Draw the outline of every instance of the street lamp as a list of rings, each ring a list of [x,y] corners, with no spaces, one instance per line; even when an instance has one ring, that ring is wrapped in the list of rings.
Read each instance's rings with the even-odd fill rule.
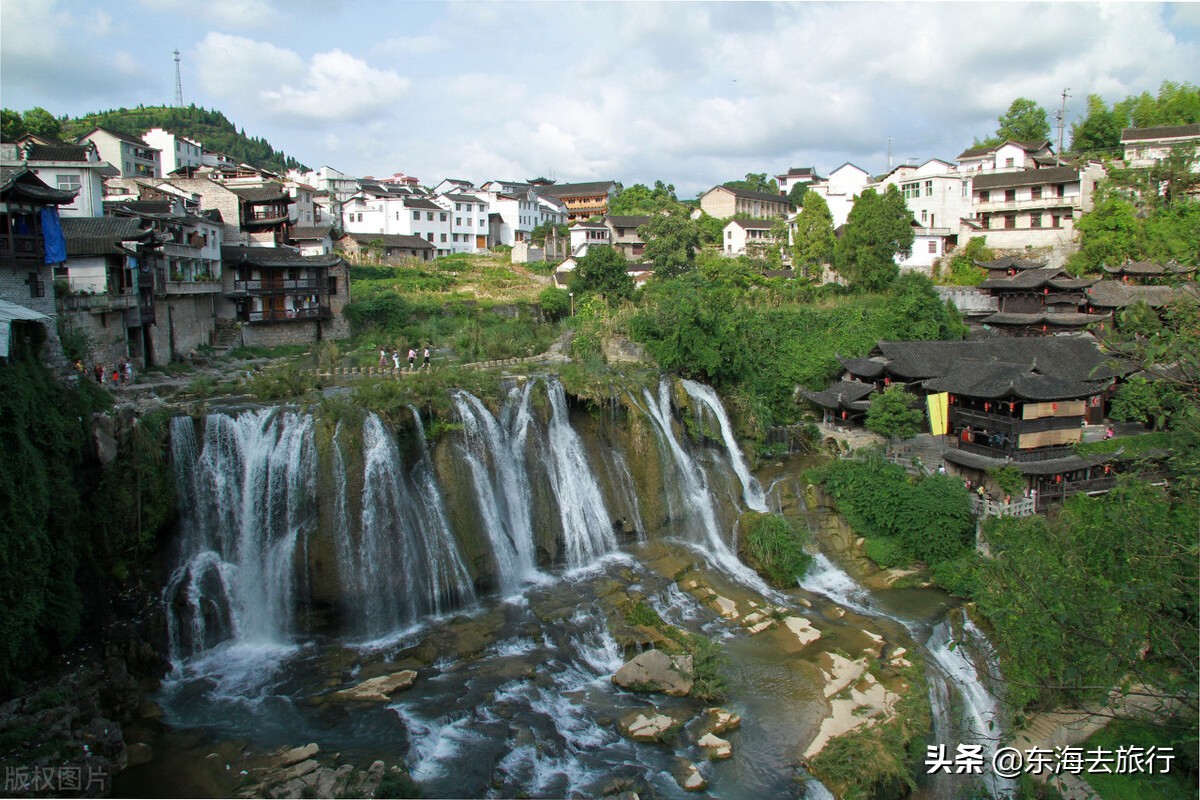
[[[569,292],[570,304],[570,316],[573,317],[574,315],[574,295],[573,291]]]

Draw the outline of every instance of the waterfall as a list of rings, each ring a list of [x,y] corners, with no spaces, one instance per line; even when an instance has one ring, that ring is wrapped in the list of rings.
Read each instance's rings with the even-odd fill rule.
[[[843,606],[865,614],[875,614],[879,613],[870,608],[870,593],[848,574],[834,563],[823,553],[818,551],[813,554],[813,560],[800,584],[801,588],[814,593],[822,595]]]
[[[616,549],[616,540],[611,519],[595,477],[595,470],[589,463],[580,437],[571,426],[562,385],[556,380],[547,380],[546,385],[552,411],[548,429],[548,469],[562,523],[567,565],[571,567],[585,566],[599,556]]]
[[[732,467],[739,479],[743,488],[743,499],[747,507],[755,511],[768,512],[765,496],[760,483],[751,473],[738,444],[723,404],[713,388],[684,378],[681,383],[690,397],[702,404],[717,421],[720,428],[724,445]]]
[[[647,390],[642,391],[647,406],[643,411],[654,421],[660,440],[669,456],[672,473],[676,478],[679,496],[668,497],[672,510],[680,512],[684,518],[685,524],[678,526],[685,530],[684,538],[700,548],[715,566],[734,576],[747,585],[764,592],[770,592],[758,575],[742,563],[726,541],[719,524],[713,496],[704,470],[686,450],[674,432],[668,381],[661,380],[656,398]]]
[[[314,497],[316,466],[311,417],[265,410],[233,418],[215,413],[207,418],[203,446],[198,448],[191,418],[181,417],[172,422],[172,447],[180,488],[182,531],[179,565],[168,580],[163,598],[173,613],[168,614],[173,661],[203,651],[226,639],[260,643],[288,642],[294,629],[297,542],[316,524]]]
[[[511,393],[503,416],[507,424],[502,426],[478,398],[465,391],[455,392],[453,397],[464,432],[462,454],[472,474],[474,489],[485,532],[491,545],[501,589],[506,595],[516,591],[524,581],[535,572],[531,490],[524,464],[524,448],[530,421],[529,407],[532,384],[528,382],[522,391]],[[513,394],[519,395],[514,405]]]

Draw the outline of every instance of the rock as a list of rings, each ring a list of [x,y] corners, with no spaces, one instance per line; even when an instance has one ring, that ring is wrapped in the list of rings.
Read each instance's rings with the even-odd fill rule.
[[[714,606],[716,611],[722,618],[729,619],[737,619],[739,615],[736,603],[733,601],[720,595],[714,594],[708,598]]]
[[[414,670],[401,670],[401,671],[367,680],[353,687],[334,693],[333,697],[343,700],[373,702],[388,702],[392,694],[410,688],[415,682],[417,674]]]
[[[272,784],[280,782],[286,782],[303,777],[317,770],[321,766],[318,762],[312,759],[308,759],[292,765],[281,770],[275,772],[268,778],[268,782]]]
[[[163,712],[160,706],[155,702],[147,700],[143,702],[139,710],[139,716],[143,719],[159,719],[163,716]]]
[[[774,620],[770,619],[766,619],[754,625],[750,626],[747,630],[752,635],[760,633],[774,625]]]
[[[128,762],[128,766],[135,766],[149,762],[154,759],[154,753],[153,749],[150,745],[143,743],[133,743],[128,745],[126,749]]]
[[[652,713],[648,716],[640,712],[635,712],[632,716],[622,720],[619,725],[623,735],[636,741],[662,741],[667,731],[677,724],[675,719],[667,715],[659,713]]]
[[[719,760],[726,759],[732,756],[732,746],[730,742],[712,733],[708,733],[697,740],[697,744],[707,751],[708,758],[715,760]]]
[[[115,422],[113,418],[103,412],[97,412],[92,415],[93,429],[93,441],[97,460],[103,465],[109,465],[117,456],[118,447],[115,435]]]
[[[288,767],[303,761],[310,759],[319,753],[319,746],[313,742],[304,746],[289,749],[280,754],[278,758],[277,763],[280,768]]]
[[[707,707],[703,712],[706,718],[707,731],[719,734],[740,728],[741,719],[739,715],[726,709],[718,707]]]
[[[704,790],[707,786],[707,781],[701,773],[698,766],[693,763],[686,763],[676,776],[677,782],[685,791],[696,792]]]
[[[640,654],[620,668],[612,677],[613,684],[635,691],[658,691],[674,696],[686,696],[693,685],[693,665],[691,656],[671,656],[661,650],[653,649]]]
[[[362,797],[374,797],[379,785],[383,778],[385,770],[385,766],[383,761],[377,760],[372,763],[366,772],[360,778],[353,796]]]
[[[821,632],[810,623],[806,618],[793,616],[788,616],[784,621],[785,626],[794,634],[801,647],[805,646],[817,640],[821,637]]]

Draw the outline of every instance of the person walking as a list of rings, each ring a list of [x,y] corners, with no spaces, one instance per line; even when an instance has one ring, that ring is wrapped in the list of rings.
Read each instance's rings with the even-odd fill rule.
[[[382,368],[386,366],[386,362],[387,358],[386,349],[382,347],[380,349],[378,366]]]
[[[428,370],[430,367],[431,352],[427,345],[423,350],[423,364],[422,368]]]
[[[394,350],[392,353],[392,359],[394,367],[394,370],[398,371],[400,368],[400,358],[398,350]]]
[[[410,347],[407,355],[410,372],[415,370],[416,351]]]
[[[94,365],[93,373],[95,379],[98,384],[103,385],[104,381],[104,367],[100,362]]]
[[[124,367],[125,377],[126,384],[131,384],[133,381],[133,374],[134,374],[132,362],[130,359],[126,359]]]

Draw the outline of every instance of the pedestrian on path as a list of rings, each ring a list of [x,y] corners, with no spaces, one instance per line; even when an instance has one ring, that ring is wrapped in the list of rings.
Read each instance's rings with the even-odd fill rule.
[[[125,380],[127,384],[131,384],[133,381],[133,366],[131,360],[126,359],[124,368],[125,376]]]
[[[423,351],[423,369],[429,370],[430,366],[430,362],[431,354],[430,350],[428,346],[426,346]]]
[[[387,358],[386,349],[382,347],[380,349],[378,367],[385,367]]]
[[[416,350],[410,347],[407,355],[410,372],[415,370]]]
[[[392,358],[394,369],[398,371],[400,368],[400,358],[398,350],[394,350],[392,354]]]

